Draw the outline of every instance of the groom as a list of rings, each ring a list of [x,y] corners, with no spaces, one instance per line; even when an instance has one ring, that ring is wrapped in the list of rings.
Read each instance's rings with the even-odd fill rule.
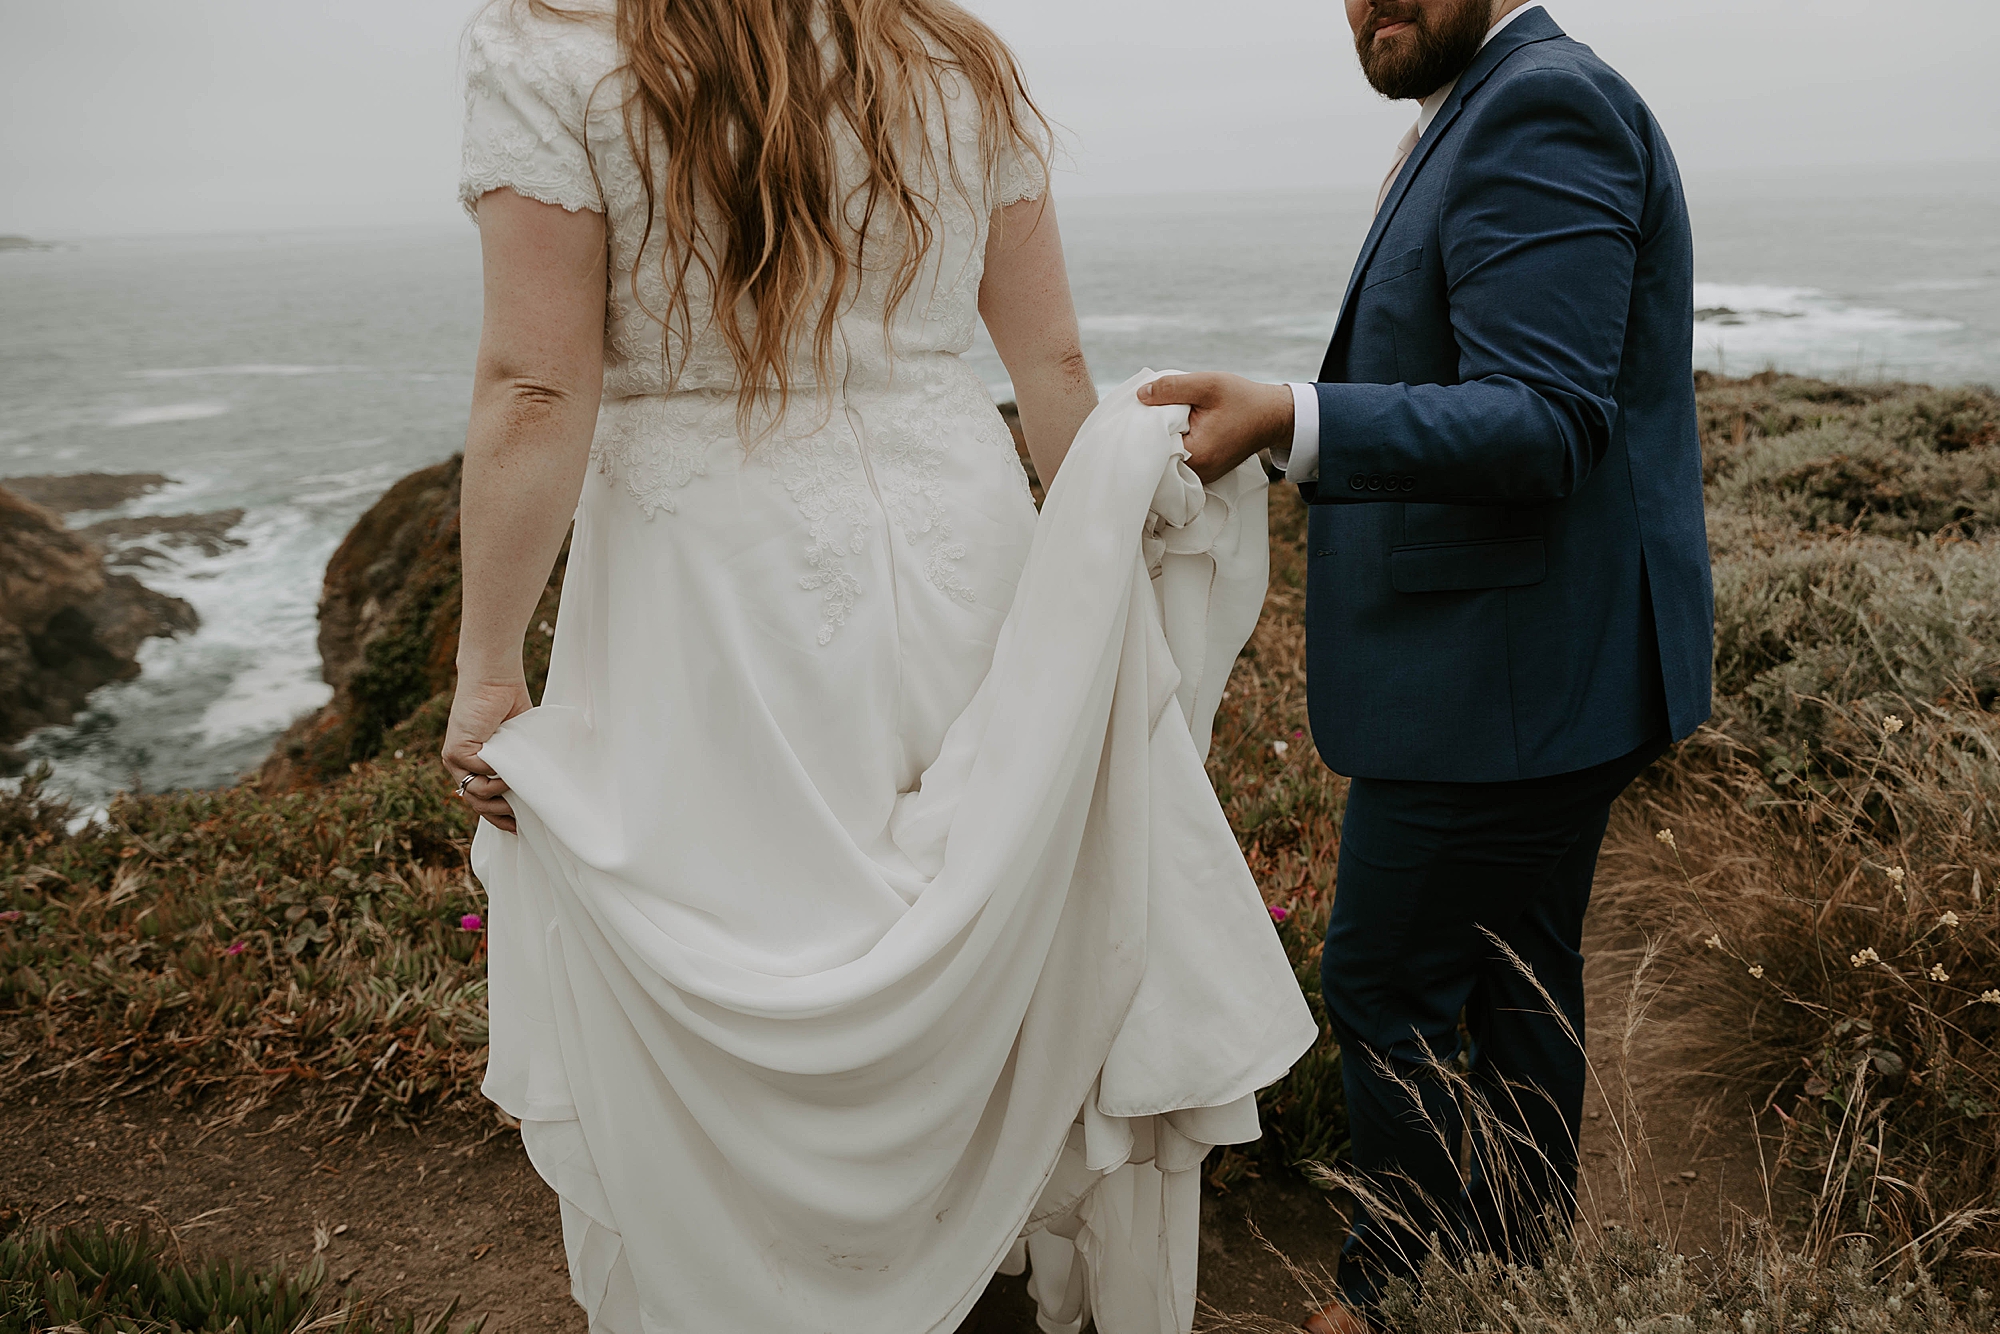
[[[1572,1209],[1584,1075],[1581,925],[1611,802],[1640,771],[1709,715],[1713,617],[1692,375],[1692,251],[1680,179],[1662,131],[1634,89],[1537,5],[1515,0],[1345,0],[1364,74],[1383,96],[1422,103],[1385,183],[1316,383],[1283,387],[1216,373],[1165,377],[1142,391],[1147,402],[1192,404],[1191,464],[1210,479],[1266,447],[1311,504],[1306,622],[1312,728],[1325,763],[1351,778],[1321,978],[1342,1053],[1354,1164],[1378,1204],[1357,1208],[1339,1272],[1342,1301],[1312,1317],[1309,1330],[1362,1331],[1388,1278],[1412,1276],[1432,1232],[1450,1244],[1532,1263],[1547,1225]],[[1470,1036],[1470,1078],[1483,1107],[1466,1186],[1457,1163],[1467,1115],[1439,1070],[1458,1052],[1461,1015]]]

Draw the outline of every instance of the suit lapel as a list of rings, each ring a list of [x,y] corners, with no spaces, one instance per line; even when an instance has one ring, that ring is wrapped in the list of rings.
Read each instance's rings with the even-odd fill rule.
[[[1512,53],[1528,45],[1566,35],[1544,9],[1538,8],[1510,24],[1480,51],[1411,153],[1377,211],[1350,276],[1335,327],[1336,337],[1348,318],[1363,275],[1371,263],[1389,223],[1435,146],[1439,143],[1467,102]]]

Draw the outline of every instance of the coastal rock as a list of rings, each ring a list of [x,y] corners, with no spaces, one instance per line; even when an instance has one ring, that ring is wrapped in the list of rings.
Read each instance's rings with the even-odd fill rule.
[[[91,524],[76,531],[107,548],[109,563],[115,568],[139,568],[170,562],[165,551],[190,550],[211,558],[247,544],[231,534],[244,517],[245,511],[237,508],[196,514],[120,516]]]
[[[189,604],[146,588],[130,576],[107,571],[102,549],[65,527],[56,514],[0,486],[0,743],[17,739],[37,727],[69,721],[98,686],[139,674],[136,652],[146,638],[193,631],[198,619]]]
[[[23,476],[6,478],[5,486],[23,499],[61,514],[109,509],[168,485],[172,479],[165,475],[154,473],[111,474],[93,472],[78,474]]]
[[[328,562],[319,609],[322,678],[335,689],[329,704],[296,722],[280,740],[258,776],[265,787],[280,790],[329,778],[388,749],[432,745],[440,734],[454,684],[460,608],[459,493],[462,459],[458,456],[400,479],[361,517]],[[546,676],[547,656],[567,551],[565,545],[533,619],[527,645],[528,684],[538,694]]]

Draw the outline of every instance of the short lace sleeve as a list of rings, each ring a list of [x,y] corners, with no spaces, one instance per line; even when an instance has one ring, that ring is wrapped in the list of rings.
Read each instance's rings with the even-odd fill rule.
[[[1044,198],[1049,190],[1048,161],[1054,148],[1040,122],[1023,108],[1019,120],[1023,131],[1041,151],[1040,160],[1017,140],[1009,139],[998,151],[992,167],[993,207],[997,208],[1024,201]]]
[[[535,23],[531,32],[513,12],[519,7],[503,0],[487,9],[472,26],[467,53],[460,201],[476,221],[476,201],[490,191],[508,187],[525,197],[571,210],[603,212],[605,208],[586,146],[585,105],[592,89],[580,86],[553,52],[565,36],[547,21]]]

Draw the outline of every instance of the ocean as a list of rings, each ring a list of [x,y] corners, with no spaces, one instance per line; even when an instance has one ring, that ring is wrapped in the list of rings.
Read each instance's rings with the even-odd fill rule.
[[[75,525],[125,515],[245,510],[226,551],[157,547],[141,579],[196,606],[203,626],[185,639],[148,641],[139,678],[100,689],[75,723],[36,732],[20,748],[54,767],[57,787],[88,804],[120,789],[220,786],[255,767],[288,721],[324,702],[314,620],[324,563],[358,515],[397,477],[452,454],[462,439],[480,307],[477,237],[471,229],[73,240],[45,250],[0,251],[0,477],[72,472],[164,472],[172,484],[109,511],[69,516]],[[1693,185],[1698,251],[1696,367],[1742,375],[1769,367],[1836,378],[2000,384],[2000,165],[1862,174],[1798,174]],[[1060,211],[1087,354],[1099,381],[1114,384],[1140,368],[1227,369],[1264,379],[1308,378],[1316,368],[1368,217],[1369,196],[1294,192],[1250,195],[1071,199]],[[1005,370],[984,340],[969,356],[1000,397],[1008,393]]]

